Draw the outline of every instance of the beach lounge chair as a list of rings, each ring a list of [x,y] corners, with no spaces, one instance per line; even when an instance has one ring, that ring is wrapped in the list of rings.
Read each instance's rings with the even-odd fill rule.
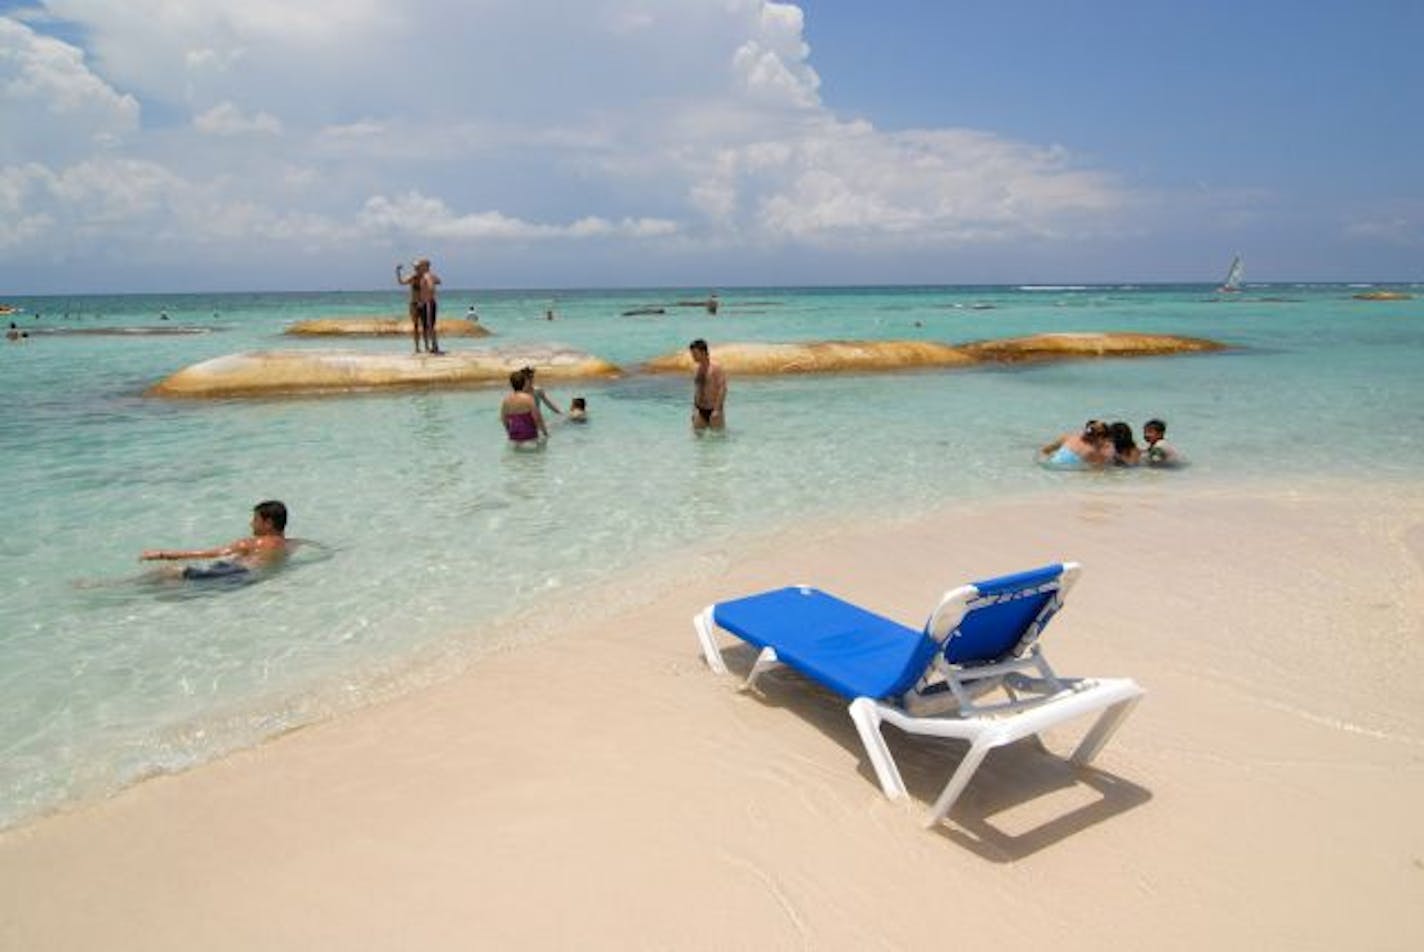
[[[706,662],[718,674],[728,671],[713,633],[719,627],[761,650],[743,687],[752,687],[763,672],[782,663],[850,700],[849,711],[886,797],[906,797],[905,785],[880,728],[885,721],[910,733],[968,740],[971,746],[933,806],[928,826],[943,820],[989,751],[1086,713],[1102,712],[1070,758],[1084,766],[1101,750],[1144,692],[1131,679],[1087,679],[1059,677],[1050,667],[1037,640],[1081,572],[1077,563],[1063,563],[965,585],[945,593],[923,629],[910,628],[808,586],[793,586],[711,605],[693,619]]]

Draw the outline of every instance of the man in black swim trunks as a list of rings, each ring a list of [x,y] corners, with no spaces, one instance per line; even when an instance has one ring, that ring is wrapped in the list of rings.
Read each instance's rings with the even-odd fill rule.
[[[218,560],[202,567],[188,566],[173,572],[175,576],[187,579],[209,579],[233,577],[276,566],[285,559],[288,551],[285,529],[288,514],[285,505],[279,501],[269,499],[254,507],[251,522],[252,536],[237,540],[224,546],[195,550],[145,550],[139,558],[144,561],[164,561],[210,559]]]
[[[727,390],[726,376],[721,366],[711,361],[707,342],[700,338],[690,342],[689,351],[695,364],[692,425],[694,431],[699,433],[706,429],[721,430],[725,427],[724,407]]]

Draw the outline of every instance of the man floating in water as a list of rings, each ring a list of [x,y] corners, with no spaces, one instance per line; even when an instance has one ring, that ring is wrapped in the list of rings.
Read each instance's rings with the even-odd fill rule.
[[[145,550],[140,557],[142,561],[164,561],[216,559],[205,567],[187,566],[173,572],[175,576],[188,580],[235,578],[278,566],[285,560],[288,552],[288,543],[285,536],[287,509],[282,502],[270,499],[254,506],[251,522],[252,536],[215,548],[191,550]]]

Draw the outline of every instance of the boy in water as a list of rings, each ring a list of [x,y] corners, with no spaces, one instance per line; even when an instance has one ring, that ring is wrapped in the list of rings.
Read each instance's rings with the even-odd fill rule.
[[[286,558],[288,547],[284,532],[287,520],[287,509],[282,502],[269,499],[254,506],[251,522],[252,536],[215,548],[192,550],[145,550],[140,557],[143,561],[164,560],[217,559],[205,567],[187,566],[172,573],[184,579],[207,579],[237,576],[278,565]]]
[[[1166,423],[1160,419],[1152,419],[1143,424],[1143,435],[1146,446],[1144,457],[1149,466],[1171,466],[1180,464],[1182,460],[1180,455],[1165,439]]]
[[[571,401],[570,407],[567,416],[568,422],[579,423],[584,423],[588,422],[586,402],[585,397],[574,397]]]

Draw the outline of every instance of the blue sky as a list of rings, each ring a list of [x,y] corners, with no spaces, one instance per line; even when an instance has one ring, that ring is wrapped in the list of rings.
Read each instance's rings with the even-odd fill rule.
[[[474,287],[1217,280],[1234,252],[1246,255],[1249,280],[1424,280],[1424,127],[1417,119],[1424,93],[1422,2],[1030,2],[635,0],[342,1],[59,0],[38,4],[0,0],[0,293],[384,287],[394,262],[429,254],[452,285]]]

